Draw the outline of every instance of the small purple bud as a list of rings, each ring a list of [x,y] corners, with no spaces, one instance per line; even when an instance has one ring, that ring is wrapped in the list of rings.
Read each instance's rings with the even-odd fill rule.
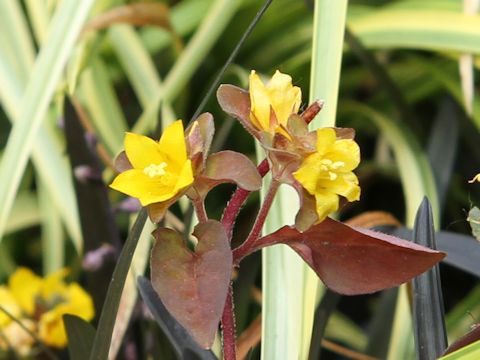
[[[121,212],[134,213],[140,211],[142,207],[141,204],[137,198],[129,197],[126,198],[126,199],[121,202],[116,206],[114,210],[117,211]]]
[[[97,144],[97,138],[95,134],[91,132],[85,132],[84,137],[85,140],[88,148],[92,151],[95,151],[95,148]]]
[[[102,180],[101,173],[90,165],[79,165],[75,167],[74,167],[73,171],[76,179],[83,184],[85,184],[92,180]]]
[[[104,244],[95,250],[87,252],[84,257],[82,264],[82,267],[85,271],[94,272],[102,268],[106,260],[113,259],[116,257],[117,253],[116,249],[112,245],[108,244]]]
[[[65,128],[65,117],[63,116],[59,116],[57,119],[57,125],[59,129],[64,130]]]
[[[135,360],[138,358],[137,353],[137,347],[135,343],[131,341],[130,341],[126,343],[124,349],[124,355],[126,360]]]

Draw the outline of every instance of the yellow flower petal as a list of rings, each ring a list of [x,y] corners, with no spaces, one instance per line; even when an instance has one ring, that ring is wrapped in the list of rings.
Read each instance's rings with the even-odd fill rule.
[[[338,194],[344,197],[349,201],[354,201],[359,199],[360,195],[360,189],[356,175],[351,171],[358,166],[360,159],[360,151],[358,146],[352,139],[343,139],[337,140],[335,130],[330,128],[317,129],[317,141],[316,152],[306,157],[297,171],[293,173],[294,178],[305,188],[307,192],[315,196],[316,202],[316,210],[320,222],[330,213],[337,210],[339,201]]]
[[[153,177],[153,178],[146,175],[143,170],[131,169],[119,174],[114,180],[110,187],[116,190],[124,193],[130,196],[138,198],[143,206],[158,202],[161,202],[169,199],[176,195],[175,186],[177,178],[176,174],[170,174],[168,179],[164,176]]]
[[[299,87],[292,86],[292,79],[289,75],[283,74],[277,70],[274,75],[270,80],[267,86],[272,107],[276,116],[278,123],[286,127],[288,119],[291,114],[297,113],[301,104],[301,91]]]
[[[167,162],[171,165],[172,161],[175,166],[176,166],[174,172],[179,172],[185,162],[187,158],[187,154],[184,131],[182,120],[178,120],[168,126],[164,131],[159,142],[160,151],[167,156]]]
[[[336,180],[324,179],[320,179],[317,183],[318,192],[324,190],[322,189],[327,189],[331,192],[340,195],[344,197],[349,201],[354,201],[359,200],[360,194],[360,188],[358,185],[358,180],[355,174],[348,172],[349,173],[341,174],[343,173],[337,174]]]
[[[319,222],[323,221],[328,215],[338,210],[339,202],[339,198],[336,194],[329,192],[317,192],[315,195],[316,205],[316,209],[317,215],[319,219]]]
[[[249,90],[251,106],[251,110],[250,119],[254,126],[260,130],[269,131],[270,127],[270,122],[271,104],[268,91],[258,75],[252,69],[249,79]]]
[[[20,306],[27,314],[32,315],[35,310],[35,299],[38,294],[39,293],[42,281],[41,278],[36,275],[30,270],[24,267],[20,267],[10,276],[9,281],[9,287],[13,295]]]
[[[68,314],[75,315],[87,321],[91,320],[94,316],[93,303],[90,296],[76,283],[72,283],[68,287],[66,294],[64,294],[66,301],[58,304],[52,309],[41,315],[39,323],[39,337],[44,343],[50,346],[60,348],[65,347],[67,343],[67,337],[63,321],[63,315]]]
[[[280,126],[286,127],[288,119],[291,114],[296,114],[300,108],[301,102],[301,91],[299,87],[292,86],[292,79],[289,75],[283,74],[277,70],[266,86],[262,81],[258,75],[252,70],[249,79],[249,90],[251,107],[250,114],[250,120],[257,129],[273,133],[277,131],[286,132]],[[275,116],[276,122],[271,117],[272,110]]]
[[[178,120],[166,128],[158,143],[146,137],[128,133],[125,140],[126,154],[132,164],[133,168],[119,174],[113,181],[110,187],[127,195],[138,198],[143,206],[165,201],[173,198],[182,190],[193,183],[194,179],[191,161],[187,157],[187,151],[182,121]]]
[[[70,270],[63,268],[52,273],[48,275],[42,280],[41,285],[39,291],[40,296],[47,302],[64,295],[67,291],[67,286],[64,280],[68,274]]]
[[[191,184],[194,180],[192,169],[191,161],[187,160],[184,165],[180,173],[174,188],[174,192],[177,193],[185,188]]]
[[[125,151],[128,159],[134,168],[144,168],[151,164],[158,164],[166,160],[161,150],[160,151],[159,143],[148,137],[142,135],[126,132],[124,141]]]
[[[5,286],[0,286],[0,303],[3,308],[16,318],[20,317],[22,311],[15,298],[8,288]],[[12,320],[4,311],[0,310],[0,328],[2,328],[6,325],[10,323]]]
[[[330,128],[319,128],[321,129],[317,129],[317,137],[316,150],[318,154],[323,155],[335,144],[336,140],[336,134],[334,129]]]
[[[302,184],[302,185],[310,194],[314,195],[316,191],[318,179],[322,172],[320,168],[321,165],[322,155],[318,153],[314,153],[306,158],[303,162],[301,167],[297,171],[293,173],[295,179]]]
[[[352,140],[343,139],[341,140],[337,140],[332,147],[332,148],[327,156],[334,162],[342,162],[345,164],[341,171],[351,171],[359,165],[360,161],[360,149],[357,143]]]

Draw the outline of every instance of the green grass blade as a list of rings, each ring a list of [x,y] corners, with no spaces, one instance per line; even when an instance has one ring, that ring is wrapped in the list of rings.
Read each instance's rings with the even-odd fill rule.
[[[64,1],[58,8],[51,25],[51,36],[48,43],[40,52],[24,95],[18,119],[11,131],[0,166],[0,174],[2,181],[0,188],[0,201],[3,205],[0,211],[0,238],[4,231],[5,224],[9,214],[24,170],[40,125],[45,115],[48,106],[61,75],[64,65],[82,27],[93,0],[81,1],[83,2],[69,1]]]
[[[325,101],[325,105],[315,119],[311,122],[311,128],[328,127],[335,125],[340,74],[345,26],[345,20],[347,5],[347,0],[343,0],[332,2],[324,0],[317,0],[315,9],[312,57],[312,63],[310,87],[310,101],[320,99]]]
[[[42,242],[42,258],[43,274],[46,275],[58,270],[64,266],[64,254],[65,248],[62,224],[60,220],[61,218],[57,208],[51,206],[51,197],[45,184],[41,181],[38,182],[38,190],[39,206],[42,216],[41,228]]]
[[[117,56],[141,104],[144,108],[153,100],[156,93],[161,90],[162,82],[151,57],[139,36],[132,26],[124,25],[118,25],[109,29],[108,33],[110,41]],[[162,107],[162,120],[165,125],[176,120],[176,116],[170,104],[165,102]]]
[[[96,131],[96,135],[101,143],[104,144],[111,157],[115,156],[123,147],[123,140],[124,134],[127,129],[126,120],[106,69],[106,66],[100,58],[96,58],[91,62],[91,66],[82,73],[80,89],[81,98],[85,101],[86,108],[90,114],[90,119]]]
[[[480,53],[480,15],[468,15],[452,11],[441,11],[433,9],[400,9],[393,8],[382,10],[372,11],[366,15],[350,19],[349,25],[353,31],[368,48],[412,48],[426,50],[463,52],[476,54]]]
[[[16,74],[20,76],[21,81],[26,81],[35,58],[34,48],[26,20],[21,8],[21,3],[15,0],[5,0],[0,2],[0,31],[2,32],[0,44],[7,42],[10,49],[10,54],[14,57],[11,58],[13,67],[17,70]],[[6,49],[5,48],[2,44],[2,49]]]
[[[443,357],[439,358],[439,360],[476,360],[480,358],[480,340],[479,340],[454,352]]]
[[[107,359],[111,343],[113,330],[122,293],[136,247],[147,219],[147,211],[144,209],[140,211],[123,247],[114,270],[105,301],[103,305],[94,342],[90,356],[90,360],[102,360]]]
[[[48,32],[48,24],[50,16],[48,10],[47,1],[29,0],[25,0],[25,6],[29,17],[33,32],[37,41],[41,45],[43,45],[47,38]]]
[[[299,257],[286,247],[278,246],[263,250],[263,296],[262,359],[306,359],[308,355],[319,282],[317,277]],[[311,127],[330,126],[335,124],[336,109],[342,52],[347,1],[343,0],[334,2],[322,0],[315,2],[313,49],[311,77],[310,101],[320,98],[326,100],[326,105]],[[266,234],[285,224],[291,224],[297,208],[292,205],[298,203],[297,195],[291,189],[281,188],[277,196],[264,228]]]
[[[41,215],[37,199],[34,193],[32,193],[25,191],[21,191],[18,195],[9,217],[5,231],[5,235],[33,226],[38,225],[41,220]]]
[[[55,120],[50,116],[54,115],[49,113],[48,119],[43,120],[33,145],[32,157],[37,171],[48,190],[53,203],[57,208],[75,245],[77,251],[81,251],[81,237],[75,198],[68,164],[63,154],[63,148],[54,129]],[[2,47],[0,51],[0,97],[9,120],[14,123],[18,122],[20,111],[25,108],[22,102],[22,97],[28,75],[18,75],[14,69],[14,65],[9,63],[6,54],[7,48]],[[6,22],[1,29],[6,31],[3,35],[11,33],[15,40],[15,28],[5,28]],[[21,57],[22,53],[15,56]],[[27,69],[30,73],[31,68]]]
[[[195,71],[204,59],[216,41],[223,33],[237,9],[240,2],[239,0],[216,0],[211,6],[204,20],[180,56],[177,60],[165,79],[163,88],[159,89],[155,94],[152,101],[150,102],[133,128],[133,132],[138,133],[145,133],[152,129],[156,121],[156,115],[159,108],[160,102],[170,103],[180,93]]]

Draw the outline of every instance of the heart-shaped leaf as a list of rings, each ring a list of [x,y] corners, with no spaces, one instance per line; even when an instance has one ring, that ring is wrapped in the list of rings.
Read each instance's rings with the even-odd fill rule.
[[[189,249],[181,234],[167,228],[159,228],[153,234],[156,240],[151,255],[151,278],[153,287],[168,310],[202,347],[209,348],[213,342],[223,310],[230,281],[232,266],[232,256],[227,237],[224,227],[218,221],[211,220],[196,225],[193,235],[199,240],[194,253]]]
[[[440,261],[446,254],[389,235],[365,229],[352,227],[327,217],[323,222],[313,226],[303,233],[292,227],[286,226],[269,235],[258,240],[260,247],[281,243],[287,244],[303,258],[329,288],[341,294],[352,295],[371,293],[401,284],[422,273]]]

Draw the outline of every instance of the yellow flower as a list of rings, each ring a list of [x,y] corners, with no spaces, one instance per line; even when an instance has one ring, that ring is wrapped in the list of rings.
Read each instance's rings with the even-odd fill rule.
[[[301,102],[301,88],[292,85],[292,79],[289,75],[283,74],[277,70],[266,86],[253,69],[249,78],[250,110],[250,122],[259,130],[266,131],[273,134],[277,131],[284,133],[281,128],[286,127],[289,116],[298,112]]]
[[[480,182],[480,173],[476,175],[475,174],[474,178],[468,181],[470,183],[474,183],[476,181]]]
[[[0,285],[0,303],[17,319],[21,321],[47,345],[60,348],[67,344],[67,339],[62,317],[65,313],[78,316],[87,321],[94,318],[94,306],[91,297],[76,283],[65,284],[64,278],[68,273],[68,269],[62,269],[42,278],[38,276],[28,269],[20,267],[10,277],[8,287]],[[18,325],[3,313],[0,312],[0,330],[6,334],[10,344],[18,351],[24,352],[30,349],[34,342],[31,335],[26,336]],[[0,348],[5,348],[6,345],[0,342]],[[14,341],[10,341],[10,335]]]
[[[181,191],[193,183],[193,174],[191,162],[187,157],[187,153],[182,122],[178,120],[166,128],[159,142],[144,136],[131,133],[127,133],[125,137],[125,153],[133,168],[123,172],[116,177],[110,187],[127,195],[138,198],[143,206],[161,202],[171,199]]]
[[[39,338],[47,345],[60,348],[64,347],[67,343],[67,338],[62,316],[66,314],[72,314],[78,316],[83,319],[89,321],[94,317],[94,309],[92,300],[88,294],[76,283],[72,283],[68,285],[63,284],[64,288],[62,292],[55,294],[56,299],[62,299],[57,305],[41,315],[39,322]]]
[[[42,282],[41,278],[28,269],[20,266],[9,278],[9,287],[16,300],[24,312],[29,315],[33,315],[35,310],[35,305],[36,297],[39,291]]]
[[[306,157],[297,171],[293,173],[294,177],[303,187],[307,192],[315,197],[316,203],[316,211],[320,221],[324,220],[329,214],[337,210],[339,206],[339,195],[343,196],[349,201],[358,200],[360,195],[360,189],[356,175],[351,171],[358,166],[360,159],[360,151],[358,146],[352,139],[341,139],[337,140],[335,130],[330,128],[317,129],[317,135],[316,152]]]
[[[16,318],[20,317],[22,310],[11,291],[5,286],[0,286],[0,304],[8,313]],[[0,328],[2,328],[11,322],[13,320],[5,312],[0,309]]]

